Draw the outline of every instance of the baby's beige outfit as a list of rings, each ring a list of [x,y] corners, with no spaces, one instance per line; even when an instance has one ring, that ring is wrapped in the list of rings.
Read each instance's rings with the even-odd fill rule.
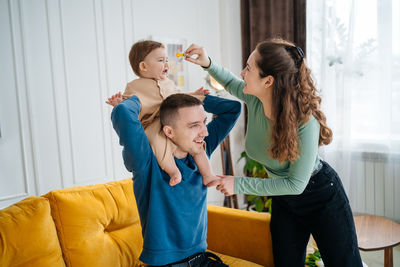
[[[161,168],[164,169],[169,162],[173,162],[173,154],[176,149],[176,145],[168,138],[165,135],[161,128],[159,109],[162,101],[170,95],[181,92],[176,87],[173,81],[168,79],[157,81],[153,79],[143,78],[139,78],[128,83],[123,94],[123,100],[135,95],[138,97],[141,104],[141,109],[139,115],[139,119],[144,129],[149,141],[150,145]]]

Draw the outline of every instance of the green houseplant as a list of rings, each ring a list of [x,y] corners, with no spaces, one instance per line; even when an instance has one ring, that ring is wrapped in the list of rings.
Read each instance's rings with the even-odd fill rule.
[[[243,168],[243,172],[246,176],[251,177],[264,178],[268,178],[268,174],[264,166],[258,162],[250,158],[245,151],[243,151],[238,161],[245,159],[245,164]],[[247,208],[248,209],[253,205],[255,206],[255,210],[259,212],[271,212],[272,198],[266,196],[262,196],[248,195],[247,198],[248,205]]]

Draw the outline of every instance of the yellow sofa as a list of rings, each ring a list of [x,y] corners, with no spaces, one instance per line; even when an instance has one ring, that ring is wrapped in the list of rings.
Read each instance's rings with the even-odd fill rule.
[[[95,185],[76,187],[52,191],[42,197],[32,196],[0,211],[0,267],[20,267],[24,266],[47,267],[69,266],[76,267],[105,267],[146,266],[138,260],[143,243],[138,213],[133,192],[131,179],[124,180]],[[270,214],[263,214],[212,206],[208,206],[208,248],[219,255],[230,266],[273,266],[271,239],[269,230]]]

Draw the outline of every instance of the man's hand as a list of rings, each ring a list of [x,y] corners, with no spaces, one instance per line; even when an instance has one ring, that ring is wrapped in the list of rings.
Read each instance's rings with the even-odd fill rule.
[[[212,183],[207,184],[207,187],[217,186],[216,189],[220,191],[226,196],[230,196],[234,194],[234,182],[235,178],[234,176],[230,176],[216,175],[221,179],[210,182]]]
[[[114,107],[120,103],[121,101],[122,103],[122,96],[121,92],[118,92],[118,93],[114,95],[107,99],[106,103]]]

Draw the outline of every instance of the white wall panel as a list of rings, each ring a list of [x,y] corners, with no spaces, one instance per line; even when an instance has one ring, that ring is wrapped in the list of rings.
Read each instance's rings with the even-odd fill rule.
[[[99,178],[105,178],[107,174],[107,166],[105,150],[106,143],[104,129],[104,124],[102,112],[104,102],[101,95],[102,85],[101,81],[105,78],[101,76],[99,52],[99,47],[97,35],[95,6],[94,1],[85,0],[85,1],[76,0],[74,1],[62,1],[60,6],[63,37],[65,69],[67,84],[67,95],[70,115],[70,119],[72,150],[72,157],[74,168],[74,184],[82,184],[97,180]]]
[[[24,53],[24,62],[26,77],[26,85],[27,97],[30,109],[29,116],[31,122],[33,151],[36,178],[39,186],[39,194],[45,193],[53,189],[62,187],[61,180],[61,173],[60,156],[58,147],[59,141],[58,131],[56,125],[56,109],[54,99],[54,85],[52,77],[52,69],[50,57],[49,37],[48,33],[46,8],[45,1],[20,1],[22,34],[22,38]]]
[[[28,97],[28,91],[27,76],[25,60],[25,48],[23,44],[24,33],[22,14],[22,8],[19,1],[11,1],[1,0],[0,3],[1,20],[0,33],[2,37],[1,43],[0,62],[1,69],[0,80],[0,122],[2,129],[2,137],[0,140],[0,179],[1,183],[0,208],[7,206],[29,195],[38,194],[40,185],[35,172],[35,164],[33,155],[32,136],[31,106]]]
[[[16,67],[14,61],[13,41],[10,8],[7,1],[0,1],[0,31],[2,34],[2,40],[0,43],[0,130],[1,134],[0,141],[0,199],[1,203],[7,203],[14,202],[29,195],[28,188],[28,182],[26,174],[25,161],[23,155],[23,147],[21,125],[21,119],[19,109],[19,103],[17,87],[17,79],[15,71]]]
[[[110,115],[112,108],[104,103],[105,99],[119,91],[124,92],[127,80],[133,79],[128,58],[129,51],[133,34],[126,29],[132,29],[131,25],[129,4],[124,1],[102,0],[103,27],[103,34],[104,52],[106,79],[105,84],[105,94],[103,95],[104,117],[109,130],[107,133],[111,152],[106,154],[110,155],[113,164],[112,177],[119,179],[131,177],[131,174],[127,172],[123,166],[122,150],[118,143],[117,136],[114,131],[111,124]],[[127,9],[128,13],[125,12]]]
[[[56,122],[56,126],[58,137],[59,158],[61,163],[61,181],[62,187],[70,187],[74,185],[74,167],[72,160],[72,145],[71,140],[70,113],[68,97],[65,62],[64,41],[62,27],[60,3],[59,1],[52,1],[46,0],[46,9],[49,44],[51,62],[53,91],[54,99]]]

